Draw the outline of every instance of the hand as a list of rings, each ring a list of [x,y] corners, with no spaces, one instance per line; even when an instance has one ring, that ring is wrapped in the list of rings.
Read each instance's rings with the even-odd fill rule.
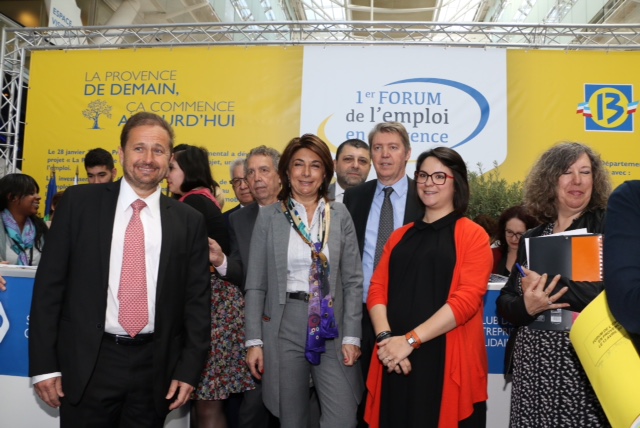
[[[534,271],[523,268],[525,272],[526,276],[522,278],[522,288],[525,307],[529,315],[534,316],[547,310],[565,308],[571,306],[567,303],[554,303],[558,300],[568,291],[568,287],[564,287],[551,297],[551,295],[561,277],[557,274],[545,289],[548,275],[546,274],[540,275]]]
[[[262,347],[258,346],[253,346],[247,350],[246,361],[251,373],[256,379],[260,380],[264,371],[263,364],[263,351]]]
[[[390,372],[396,369],[396,366],[408,357],[414,349],[408,342],[404,336],[394,336],[378,343],[378,357],[384,366],[388,368]],[[408,373],[405,369],[411,370],[410,363],[407,369],[407,364],[403,364],[404,368],[400,367],[401,371],[406,374]]]
[[[222,265],[225,256],[219,244],[214,240],[208,237],[209,249],[209,260],[211,264],[215,267]]]
[[[358,346],[350,344],[342,344],[342,351],[344,358],[344,364],[347,366],[353,366],[361,355],[361,350]]]
[[[38,396],[48,405],[53,408],[57,408],[60,407],[60,398],[65,396],[62,390],[61,376],[50,378],[37,383],[33,386]]]
[[[190,396],[194,389],[194,387],[184,382],[179,381],[174,379],[172,380],[167,394],[165,399],[169,400],[175,397],[175,398],[169,407],[169,411],[174,410],[182,406],[188,402],[190,398]]]
[[[396,366],[388,369],[389,374],[392,370],[394,371],[398,374],[400,374],[404,373],[404,375],[408,375],[411,371],[411,364],[408,358],[403,359],[405,360],[400,361],[400,363],[396,364]]]
[[[0,291],[6,291],[6,281],[1,275],[0,278]],[[9,262],[7,261],[2,261],[0,264],[9,264]]]

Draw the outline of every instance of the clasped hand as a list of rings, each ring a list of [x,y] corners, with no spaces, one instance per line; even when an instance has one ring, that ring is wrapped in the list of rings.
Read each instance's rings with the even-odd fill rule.
[[[408,375],[411,371],[411,366],[408,357],[414,349],[407,341],[404,336],[393,336],[378,343],[378,357],[381,362],[387,369],[388,373],[395,371],[395,373]]]
[[[554,295],[551,294],[560,280],[561,276],[557,274],[547,286],[546,285],[548,275],[546,273],[541,275],[529,269],[523,268],[526,275],[522,279],[522,288],[525,307],[529,315],[534,316],[547,310],[566,308],[570,306],[568,303],[555,303],[568,291],[568,287],[564,287]]]

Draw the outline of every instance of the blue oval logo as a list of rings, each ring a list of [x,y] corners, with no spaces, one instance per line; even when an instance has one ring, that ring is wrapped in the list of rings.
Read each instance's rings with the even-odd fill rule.
[[[447,86],[457,89],[469,95],[477,104],[480,110],[480,117],[477,125],[469,135],[461,141],[450,148],[458,147],[470,141],[478,135],[484,128],[489,120],[490,112],[490,106],[484,95],[474,88],[465,84],[455,81],[446,79],[434,78],[414,78],[412,79],[406,79],[390,83],[384,86],[412,83],[429,83]]]

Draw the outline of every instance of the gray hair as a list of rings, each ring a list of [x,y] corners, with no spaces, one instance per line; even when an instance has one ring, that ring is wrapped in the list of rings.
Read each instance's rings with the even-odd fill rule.
[[[375,125],[368,135],[369,149],[372,150],[373,148],[373,139],[377,134],[382,133],[394,133],[399,135],[407,153],[411,150],[411,145],[409,139],[408,133],[404,125],[398,122],[382,122]]]
[[[230,166],[230,176],[232,180],[234,178],[233,174],[236,167],[241,166],[243,166],[243,168],[247,168],[245,166],[245,158],[238,158],[232,162]]]
[[[261,155],[271,157],[273,162],[274,169],[277,170],[280,158],[280,153],[276,150],[270,147],[264,146],[266,145],[261,145],[250,150],[250,151],[244,161],[245,172],[248,168],[248,162],[251,157],[257,155]]]

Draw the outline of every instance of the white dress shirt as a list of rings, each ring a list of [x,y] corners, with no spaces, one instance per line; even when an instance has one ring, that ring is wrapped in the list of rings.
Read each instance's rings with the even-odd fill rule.
[[[145,252],[149,322],[140,333],[149,333],[154,331],[156,292],[160,253],[162,242],[162,231],[160,213],[160,202],[161,189],[159,188],[147,198],[140,198],[131,187],[126,180],[122,178],[120,191],[116,207],[111,247],[109,269],[109,283],[107,297],[107,307],[105,325],[105,332],[122,335],[128,335],[118,321],[119,304],[118,295],[121,274],[125,232],[133,213],[131,205],[136,199],[141,199],[148,205],[140,211],[140,217],[144,228],[145,244]]]
[[[345,189],[342,188],[339,184],[337,180],[336,180],[334,184],[335,184],[335,201],[338,202],[342,203],[344,198]]]

